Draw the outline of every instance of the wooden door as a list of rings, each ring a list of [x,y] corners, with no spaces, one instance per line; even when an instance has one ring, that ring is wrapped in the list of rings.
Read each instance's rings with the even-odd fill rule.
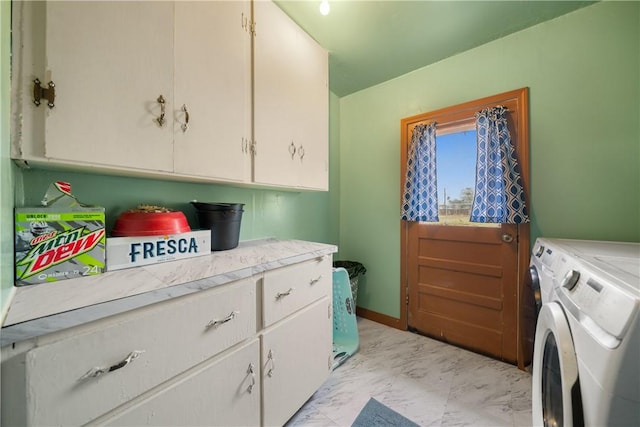
[[[519,361],[519,297],[524,281],[529,252],[529,224],[449,225],[402,221],[401,278],[405,288],[401,290],[407,304],[401,308],[401,317],[405,319],[408,327],[421,333],[513,363]],[[408,146],[413,128],[419,123],[437,121],[436,140],[439,133],[455,132],[473,126],[475,111],[501,104],[508,108],[508,125],[519,159],[525,192],[528,192],[528,159],[527,88],[403,119],[401,127],[402,153],[402,181],[403,185]]]

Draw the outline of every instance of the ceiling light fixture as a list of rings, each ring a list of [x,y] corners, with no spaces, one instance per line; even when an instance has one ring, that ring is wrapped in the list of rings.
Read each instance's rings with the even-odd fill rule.
[[[321,14],[325,16],[329,14],[330,10],[329,0],[322,0],[319,8]]]

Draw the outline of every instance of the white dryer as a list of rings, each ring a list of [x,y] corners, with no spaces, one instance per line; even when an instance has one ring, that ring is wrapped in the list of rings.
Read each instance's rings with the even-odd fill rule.
[[[541,287],[551,284],[550,300],[542,304],[537,323],[534,347],[532,405],[533,425],[566,426],[640,426],[640,244],[552,239],[544,239],[552,248],[549,275],[540,277]]]

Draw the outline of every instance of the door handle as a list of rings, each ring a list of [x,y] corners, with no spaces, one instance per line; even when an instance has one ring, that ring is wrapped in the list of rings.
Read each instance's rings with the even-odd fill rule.
[[[502,234],[501,238],[503,242],[509,243],[513,242],[514,238],[513,235],[512,235],[508,233],[504,233],[506,234]]]

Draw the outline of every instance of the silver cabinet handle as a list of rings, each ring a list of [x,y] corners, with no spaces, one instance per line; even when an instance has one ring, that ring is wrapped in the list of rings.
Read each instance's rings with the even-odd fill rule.
[[[285,292],[278,292],[275,297],[276,300],[279,300],[285,297],[290,295],[295,288],[290,288]]]
[[[267,361],[265,365],[265,367],[270,364],[270,367],[267,372],[267,376],[272,377],[275,369],[275,361],[274,356],[272,350],[269,350],[268,356],[267,357]]]
[[[189,119],[190,119],[189,113],[185,104],[183,104],[182,108],[182,112],[184,112],[185,116],[185,124],[184,122],[181,126],[183,133],[187,131],[189,123]]]
[[[301,161],[303,160],[305,153],[305,151],[303,145],[300,145],[299,149],[298,147],[298,153]]]
[[[321,275],[319,276],[315,279],[310,280],[310,285],[312,286],[319,282],[322,278],[323,276]]]
[[[214,328],[218,326],[226,323],[230,321],[235,318],[235,316],[239,314],[239,311],[232,311],[228,316],[222,319],[216,320],[212,320],[207,324],[205,328],[207,329]]]
[[[161,127],[164,125],[165,121],[165,114],[166,102],[162,94],[157,99],[157,101],[160,105],[161,112],[159,117],[155,120],[159,125]]]
[[[123,360],[109,367],[93,367],[86,373],[81,377],[80,377],[78,381],[82,381],[86,380],[90,378],[95,378],[107,373],[120,369],[126,366],[131,363],[141,355],[145,350],[134,350]]]
[[[292,160],[293,160],[296,152],[296,148],[293,142],[293,140],[290,145],[288,150],[291,155]]]
[[[251,382],[246,390],[251,394],[254,386],[255,386],[256,382],[255,377],[255,369],[253,363],[250,363],[248,367],[247,374],[250,376]]]

